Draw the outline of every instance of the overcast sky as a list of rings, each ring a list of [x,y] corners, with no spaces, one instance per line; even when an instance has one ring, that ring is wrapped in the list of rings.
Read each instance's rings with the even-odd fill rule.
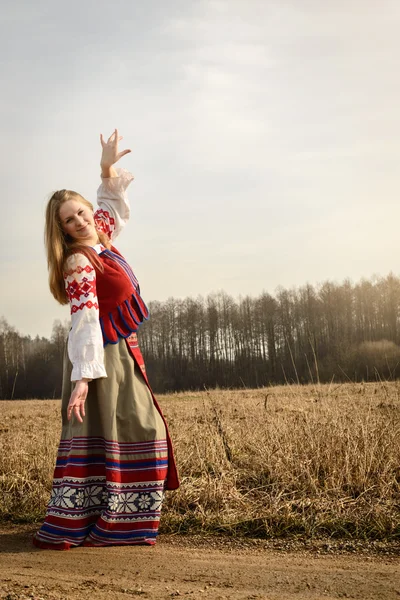
[[[49,336],[55,318],[68,318],[68,307],[59,307],[48,291],[43,238],[44,207],[52,190],[72,188],[94,202],[99,181],[100,132],[108,136],[116,126],[133,152],[119,163],[136,176],[129,189],[133,219],[116,244],[136,271],[145,301],[202,295],[222,289],[235,297],[275,291],[278,285],[289,287],[329,280],[339,281],[400,272],[400,166],[400,2],[387,0],[147,0],[141,3],[130,0],[9,1],[3,4],[0,18],[1,132],[0,166],[1,212],[0,313],[23,334]]]

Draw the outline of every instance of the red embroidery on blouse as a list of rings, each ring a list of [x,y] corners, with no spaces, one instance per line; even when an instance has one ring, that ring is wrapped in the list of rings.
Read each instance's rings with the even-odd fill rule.
[[[80,310],[82,310],[86,307],[90,309],[90,308],[94,308],[98,310],[98,304],[93,302],[89,300],[89,301],[81,303],[80,305],[72,305],[71,308],[71,314],[74,314]]]
[[[115,218],[111,217],[108,211],[102,209],[98,209],[94,214],[94,218],[96,225],[97,229],[103,232],[110,238],[115,229]]]
[[[72,269],[67,272],[64,272],[64,279],[65,279],[74,273],[76,273],[80,274],[85,271],[85,272],[89,274],[90,272],[94,271],[94,269],[91,265],[87,265],[84,267],[82,267],[78,265],[75,269]]]
[[[80,282],[74,280],[68,284],[66,288],[66,292],[70,302],[74,299],[79,300],[83,295],[86,299],[91,294],[96,295],[96,287],[95,280],[88,280],[85,276]]]

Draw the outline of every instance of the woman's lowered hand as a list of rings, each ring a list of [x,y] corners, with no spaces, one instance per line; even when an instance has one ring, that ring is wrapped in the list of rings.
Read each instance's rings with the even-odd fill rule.
[[[85,401],[87,396],[88,390],[88,380],[83,379],[76,382],[75,386],[70,398],[67,410],[67,417],[69,422],[73,414],[80,423],[84,422],[83,421],[83,417],[85,416]]]

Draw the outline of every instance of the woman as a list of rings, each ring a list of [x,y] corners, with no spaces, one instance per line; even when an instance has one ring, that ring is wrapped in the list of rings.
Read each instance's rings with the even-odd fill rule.
[[[149,386],[136,335],[139,324],[148,318],[148,311],[141,297],[138,282],[130,267],[112,244],[129,218],[129,206],[125,191],[134,176],[122,169],[117,170],[112,166],[131,150],[117,151],[120,139],[116,129],[106,143],[100,135],[102,150],[101,164],[102,182],[98,190],[99,209],[94,213],[92,205],[75,191],[63,190],[54,193],[47,205],[45,234],[50,288],[55,298],[62,304],[71,304],[71,325],[64,363],[62,398],[62,432],[55,470],[52,494],[43,525],[34,537],[34,544],[42,548],[65,549],[78,545],[97,546],[120,544],[154,544],[157,534],[164,489],[177,489],[179,483],[168,430],[160,409]]]

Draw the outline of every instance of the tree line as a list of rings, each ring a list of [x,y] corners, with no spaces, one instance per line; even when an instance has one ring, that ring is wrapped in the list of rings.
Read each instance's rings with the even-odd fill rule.
[[[340,284],[328,281],[318,286],[307,285],[294,289],[279,288],[274,295],[264,293],[254,298],[248,296],[235,299],[224,292],[213,293],[205,297],[179,299],[171,298],[164,302],[152,301],[149,305],[151,319],[140,327],[139,339],[151,383],[156,392],[176,391],[219,387],[258,387],[272,384],[338,381],[362,381],[396,378],[400,372],[400,279],[391,274],[384,278],[377,277],[354,284],[348,280]],[[55,320],[51,338],[21,336],[3,317],[0,321],[0,398],[58,398],[61,392],[62,360],[69,325]]]
[[[56,320],[53,325],[52,333],[50,339],[38,336],[34,338],[22,335],[1,316],[0,321],[0,399],[53,398],[59,398],[61,394],[62,366],[65,342],[69,329],[69,324]]]

